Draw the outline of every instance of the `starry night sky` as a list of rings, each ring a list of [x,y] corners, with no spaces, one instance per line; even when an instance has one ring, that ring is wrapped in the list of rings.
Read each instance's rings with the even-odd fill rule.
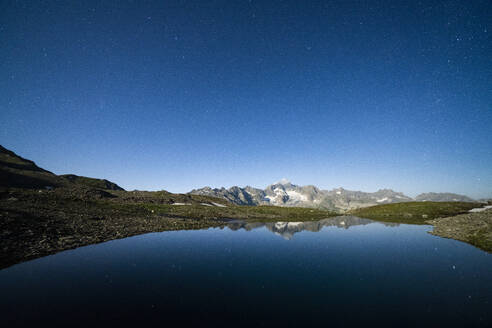
[[[237,185],[263,187],[284,177],[296,184],[313,184],[327,190],[335,187],[371,191],[387,187],[415,196],[419,192],[440,191],[463,193],[473,197],[492,197],[492,1],[229,1],[6,1],[0,3],[0,144],[58,174],[69,173],[111,179],[127,189],[164,189],[177,193],[208,185],[215,187]]]

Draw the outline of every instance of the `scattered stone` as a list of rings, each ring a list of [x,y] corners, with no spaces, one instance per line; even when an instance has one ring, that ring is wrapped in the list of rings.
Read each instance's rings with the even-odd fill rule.
[[[432,224],[434,228],[430,233],[437,236],[454,239],[466,242],[486,251],[492,252],[492,209],[480,212],[473,212],[450,217],[436,219],[427,221],[427,223]]]

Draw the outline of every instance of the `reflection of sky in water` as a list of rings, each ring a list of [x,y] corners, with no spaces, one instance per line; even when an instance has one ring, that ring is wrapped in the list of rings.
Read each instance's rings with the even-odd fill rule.
[[[426,234],[430,227],[408,225],[390,226],[379,223],[352,224],[345,219],[345,228],[337,225],[324,225],[316,232],[305,230],[292,232],[295,236],[289,240],[277,237],[267,225],[252,230],[223,228],[194,231],[153,233],[81,248],[25,263],[0,271],[0,306],[4,319],[21,318],[28,320],[50,318],[58,317],[62,321],[76,312],[81,323],[103,322],[109,318],[126,322],[147,320],[159,322],[164,317],[170,320],[179,319],[186,323],[203,324],[204,320],[237,320],[251,324],[305,324],[307,319],[313,324],[360,324],[382,320],[390,324],[418,322],[451,326],[489,321],[492,290],[492,256],[467,244]],[[104,313],[105,319],[97,314]]]

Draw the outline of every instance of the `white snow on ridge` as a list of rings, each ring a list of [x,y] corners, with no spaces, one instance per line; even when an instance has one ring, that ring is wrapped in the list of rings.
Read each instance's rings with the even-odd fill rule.
[[[280,200],[285,196],[288,195],[286,192],[281,189],[277,188],[276,187],[273,191],[275,192],[275,195],[266,195],[265,198],[268,201],[273,204],[274,204],[281,201]]]
[[[173,205],[178,206],[189,205],[193,205],[189,203],[181,203],[177,202],[177,203],[170,204]]]
[[[280,195],[277,194],[273,196],[266,195],[268,196],[265,196],[266,199],[272,203],[276,202],[277,201],[277,197]]]
[[[212,204],[218,207],[226,207],[228,206],[218,203],[212,202]]]
[[[475,208],[468,211],[472,213],[478,212],[482,212],[489,209],[492,209],[492,206],[490,205],[488,206],[486,206],[482,208]]]
[[[288,190],[287,193],[287,194],[289,197],[291,199],[295,201],[306,201],[308,200],[306,195],[304,195],[296,191],[292,190]]]
[[[286,192],[278,188],[275,188],[274,191],[277,195],[282,195],[282,196],[286,194]]]
[[[385,197],[383,198],[375,201],[378,202],[384,202],[388,200],[388,197]]]

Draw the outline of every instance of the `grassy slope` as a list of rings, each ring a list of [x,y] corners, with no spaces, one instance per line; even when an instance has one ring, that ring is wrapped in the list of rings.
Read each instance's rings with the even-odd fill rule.
[[[225,219],[244,219],[254,221],[306,221],[323,219],[338,214],[321,209],[266,206],[237,206],[222,199],[205,196],[184,194],[173,194],[165,191],[153,192],[120,190],[117,185],[106,180],[74,176],[58,176],[37,166],[34,162],[27,160],[0,146],[0,248],[4,251],[0,256],[0,268],[32,258],[55,253],[62,250],[118,238],[149,232],[184,229],[196,229],[222,225]],[[381,221],[417,224],[425,224],[427,220],[459,214],[481,205],[476,203],[458,203],[412,202],[374,206],[353,211],[349,214]],[[490,235],[489,230],[474,234],[473,244],[483,244],[482,236]],[[55,190],[45,190],[43,186],[56,186]],[[174,203],[184,203],[188,205],[171,205]],[[225,206],[214,206],[214,202]]]
[[[93,188],[97,188],[107,190],[124,190],[116,184],[105,179],[89,178],[90,177],[79,176],[71,174],[65,175],[58,176],[72,183],[89,187]]]
[[[338,215],[335,213],[317,209],[303,208],[264,206],[243,206],[229,205],[226,207],[214,207],[202,205],[184,205],[178,206],[172,205],[150,204],[142,204],[143,207],[159,215],[174,217],[204,219],[210,218],[227,219],[268,220],[281,221],[303,221],[323,219],[328,217]]]
[[[459,240],[466,242],[488,252],[492,252],[492,210],[479,213],[469,213],[468,211],[473,208],[482,207],[484,203],[454,202],[410,202],[408,203],[403,203],[379,205],[355,210],[351,212],[354,215],[379,221],[412,224],[430,224],[435,227],[430,233],[437,236]]]
[[[46,186],[58,186],[63,184],[62,180],[54,174],[39,167],[33,162],[17,155],[11,151],[5,148],[0,145],[0,189],[11,187],[22,188],[42,188]]]
[[[414,224],[427,224],[426,221],[437,218],[452,216],[464,213],[473,208],[480,207],[483,205],[479,203],[459,202],[406,202],[402,203],[386,204],[363,208],[351,211],[350,213],[357,216],[386,222],[390,222]]]
[[[42,189],[46,187],[59,187],[68,186],[71,184],[106,190],[124,190],[114,183],[104,179],[99,179],[91,178],[69,174],[70,175],[56,175],[51,172],[39,167],[32,161],[19,156],[13,152],[0,145],[0,189],[15,188],[38,189]]]
[[[30,259],[56,253],[63,250],[144,233],[163,231],[197,229],[224,226],[226,219],[243,219],[269,221],[300,221],[322,219],[335,214],[330,212],[303,208],[285,208],[265,206],[255,207],[234,205],[220,199],[204,196],[173,194],[164,191],[158,192],[147,192],[103,191],[73,184],[68,187],[56,188],[52,190],[35,190],[10,188],[8,191],[0,192],[0,250],[0,269]],[[227,205],[223,207],[202,205],[214,203]],[[191,205],[171,205],[172,202]]]
[[[489,226],[478,230],[474,230],[470,231],[462,241],[466,242],[488,252],[492,254],[492,235],[490,225]],[[440,235],[436,233],[436,235]],[[452,238],[454,237],[449,237]]]
[[[438,236],[460,240],[468,243],[488,252],[492,252],[492,210],[486,210],[488,211],[473,213],[468,213],[450,217],[435,219],[428,222],[435,227],[431,233]]]
[[[131,208],[135,211],[143,211],[142,213],[176,218],[193,219],[243,219],[256,220],[256,219],[267,220],[302,221],[322,219],[337,215],[336,213],[318,209],[308,208],[265,206],[243,206],[235,205],[223,199],[208,196],[185,194],[175,194],[164,191],[153,192],[139,191],[122,192],[118,191],[112,191],[111,193],[119,197],[109,200],[109,204],[116,208],[120,207]],[[174,203],[179,203],[187,205],[171,205]],[[106,200],[99,204],[107,203]],[[219,204],[223,206],[214,205]]]

